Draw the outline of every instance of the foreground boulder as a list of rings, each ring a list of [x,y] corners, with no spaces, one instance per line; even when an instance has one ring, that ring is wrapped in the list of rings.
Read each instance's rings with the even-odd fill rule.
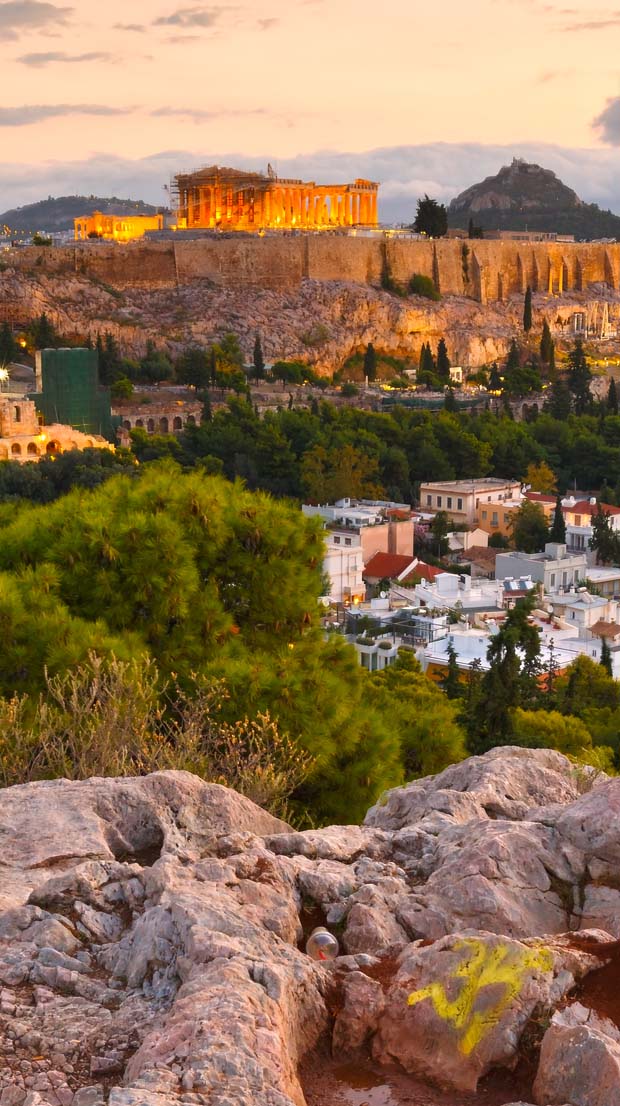
[[[212,1106],[304,1106],[298,1070],[302,1057],[332,1038],[335,1058],[374,1056],[449,1087],[472,1088],[491,1066],[513,1067],[520,1055],[520,1038],[531,1016],[547,1023],[578,987],[580,999],[598,1018],[597,989],[585,984],[608,969],[615,943],[616,856],[620,856],[620,820],[604,815],[620,804],[620,782],[578,770],[558,753],[509,748],[495,751],[389,793],[370,813],[364,825],[296,832],[237,794],[184,773],[162,772],[141,779],[54,781],[7,789],[0,796],[0,1106],[167,1106],[205,1102]],[[534,1096],[540,1106],[599,1106],[599,1099],[567,1095],[575,1049],[559,1034],[582,1030],[552,1023]],[[330,966],[313,962],[302,951],[308,931],[321,921],[338,934],[343,955]],[[606,1029],[605,1063],[614,1064],[616,1040]],[[587,1028],[597,1048],[602,1029],[592,1021]]]
[[[601,1018],[578,1002],[566,1009],[555,1013],[542,1042],[539,1068],[534,1087],[534,1096],[539,1104],[562,1102],[568,1100],[576,1106],[620,1106],[620,1031],[609,1019]]]

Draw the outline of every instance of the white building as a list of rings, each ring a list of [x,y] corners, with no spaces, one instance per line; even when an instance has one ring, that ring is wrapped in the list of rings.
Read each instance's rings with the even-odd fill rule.
[[[363,567],[362,550],[360,544],[349,547],[337,544],[328,538],[326,545],[326,552],[323,563],[323,571],[325,576],[329,578],[329,597],[332,602],[346,605],[361,601],[365,596],[365,585],[362,577]]]
[[[587,558],[585,552],[567,553],[567,545],[559,543],[547,543],[543,552],[530,554],[516,551],[512,552],[498,552],[495,563],[495,576],[498,581],[527,575],[537,582],[542,584],[545,593],[553,593],[576,586],[579,581],[585,579],[587,568]]]

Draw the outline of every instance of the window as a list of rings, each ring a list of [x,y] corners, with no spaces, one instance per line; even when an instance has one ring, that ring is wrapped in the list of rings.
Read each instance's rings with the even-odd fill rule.
[[[340,536],[334,536],[333,540],[334,542],[334,544],[340,544],[341,538],[340,540]]]
[[[447,497],[446,504],[448,509],[451,509],[452,507],[452,497]]]
[[[345,538],[345,546],[351,546],[352,542],[352,539],[350,538]]]
[[[498,526],[498,514],[495,510],[492,514],[491,523],[492,526]]]
[[[14,409],[14,421],[18,423],[21,422],[21,409],[19,406],[15,406]]]
[[[442,496],[438,495],[437,498],[437,506],[439,509],[442,505]]]
[[[581,515],[575,515],[575,520],[574,525],[577,526],[581,526]]]
[[[487,512],[488,511],[484,510],[482,512],[482,520],[486,521],[487,517]]]
[[[427,498],[427,506],[431,506],[432,504],[432,497],[431,495],[427,495],[426,500]]]
[[[460,511],[463,507],[463,503],[462,498],[458,498],[457,501],[457,509]]]
[[[550,587],[554,588],[555,584],[555,573],[550,574]]]

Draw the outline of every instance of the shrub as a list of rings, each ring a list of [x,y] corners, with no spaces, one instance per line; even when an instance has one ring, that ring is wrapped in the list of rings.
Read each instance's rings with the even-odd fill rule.
[[[409,282],[409,293],[416,295],[435,301],[439,301],[441,297],[434,284],[433,279],[422,274],[414,273]]]

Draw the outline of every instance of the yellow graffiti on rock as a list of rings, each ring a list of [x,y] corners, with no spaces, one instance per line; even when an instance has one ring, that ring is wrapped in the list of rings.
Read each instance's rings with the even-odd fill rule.
[[[526,973],[533,971],[549,971],[553,966],[553,958],[549,949],[541,948],[522,950],[502,944],[490,947],[478,939],[465,939],[455,944],[454,949],[465,949],[465,956],[451,978],[465,980],[456,998],[450,1001],[443,984],[436,981],[408,996],[408,1005],[413,1006],[429,997],[438,1016],[452,1025],[459,1035],[459,1049],[468,1056],[482,1039],[499,1021],[503,1013],[520,993]],[[487,1006],[478,998],[483,988],[500,985],[504,990],[496,1002]],[[483,1009],[473,1009],[478,1002]]]

